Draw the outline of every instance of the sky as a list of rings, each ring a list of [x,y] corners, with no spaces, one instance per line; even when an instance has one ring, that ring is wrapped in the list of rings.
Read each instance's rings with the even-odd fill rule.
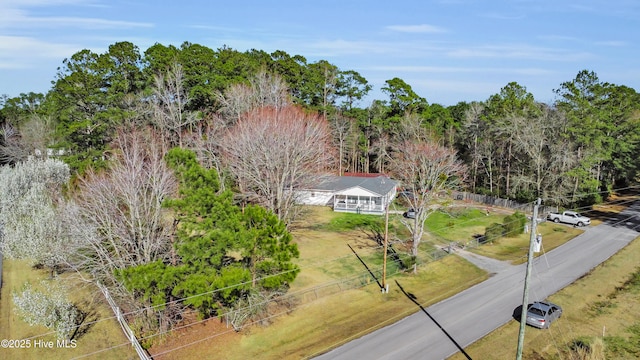
[[[572,81],[581,70],[594,71],[601,82],[628,86],[640,92],[640,0],[393,0],[297,0],[181,0],[0,0],[0,95],[17,96],[21,93],[48,91],[63,60],[84,49],[103,54],[112,43],[130,41],[143,52],[155,43],[178,46],[186,41],[215,49],[225,46],[242,52],[253,49],[271,52],[281,50],[291,55],[302,55],[310,63],[325,59],[343,71],[355,70],[367,79],[373,90],[359,105],[366,108],[373,99],[387,100],[388,96],[381,91],[388,79],[400,78],[428,102],[449,106],[462,101],[485,101],[513,81],[524,87],[540,102],[551,103],[556,99],[554,92],[562,83]]]

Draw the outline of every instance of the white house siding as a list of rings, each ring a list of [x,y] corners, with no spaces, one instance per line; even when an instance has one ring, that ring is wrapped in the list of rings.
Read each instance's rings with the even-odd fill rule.
[[[375,214],[384,214],[385,207],[391,202],[396,195],[396,189],[398,182],[388,178],[372,177],[351,177],[353,176],[339,177],[335,176],[327,179],[318,185],[316,189],[304,190],[296,190],[296,200],[298,204],[332,206],[334,211],[345,212]]]
[[[303,190],[305,191],[297,191],[297,203],[306,205],[310,205],[323,206],[330,205],[333,193],[329,192]]]
[[[343,212],[350,212],[376,214],[382,214],[384,210],[383,202],[384,204],[387,196],[382,196],[358,187],[337,192],[334,198],[333,207],[334,211]]]

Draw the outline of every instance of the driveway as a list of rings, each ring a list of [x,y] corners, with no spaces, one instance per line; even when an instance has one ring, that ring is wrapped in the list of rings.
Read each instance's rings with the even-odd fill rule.
[[[514,266],[462,252],[464,257],[495,274],[486,281],[425,309],[416,308],[418,312],[396,323],[362,337],[317,357],[317,359],[383,359],[406,360],[418,359],[435,360],[444,359],[459,351],[512,319],[513,310],[522,304],[522,296],[527,263]],[[529,290],[529,300],[544,299],[570,284],[613,255],[639,236],[640,222],[639,214],[640,203],[637,203],[603,224],[589,228],[581,235],[548,253],[534,260]],[[402,283],[391,283],[391,287],[401,287]],[[419,303],[421,299],[406,299]],[[408,295],[412,289],[403,289]]]

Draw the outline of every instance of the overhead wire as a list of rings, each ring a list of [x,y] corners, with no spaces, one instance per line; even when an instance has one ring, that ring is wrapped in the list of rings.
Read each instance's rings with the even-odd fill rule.
[[[226,290],[243,285],[247,285],[250,281],[232,285],[222,288],[173,300],[162,304],[157,304],[121,314],[124,316],[134,315],[143,311],[151,310],[187,300],[200,296],[204,296],[216,293],[216,292]],[[312,264],[311,268],[316,267],[342,259],[351,257],[351,254],[347,254],[333,259],[325,259]],[[90,325],[100,322],[116,318],[116,315],[79,325],[78,327]],[[282,275],[296,270],[290,270],[270,275],[260,278],[259,280],[266,279],[270,277]],[[55,330],[30,337],[27,339],[33,339],[44,336],[54,334]],[[144,337],[142,339],[149,338],[165,334],[172,331],[172,328],[170,330]],[[614,190],[612,191],[615,192],[624,190],[637,189],[637,186],[631,186]],[[116,348],[130,344],[130,341],[122,344],[110,347],[110,349]],[[179,327],[180,330],[202,322],[198,322],[195,324],[189,324]],[[608,193],[608,191],[601,191],[590,195]],[[371,248],[375,250],[381,248],[383,246],[379,245]],[[563,199],[568,197],[559,197],[551,199],[554,200]],[[629,200],[622,203],[630,203],[635,200]],[[442,227],[440,230],[450,227],[449,225]],[[334,280],[330,282],[327,282],[327,284],[335,282]],[[582,212],[585,213],[589,213],[589,210]],[[473,221],[473,218],[466,221]],[[305,269],[310,266],[305,265]],[[212,318],[204,320],[203,321],[209,320]],[[527,204],[534,204],[532,202]]]

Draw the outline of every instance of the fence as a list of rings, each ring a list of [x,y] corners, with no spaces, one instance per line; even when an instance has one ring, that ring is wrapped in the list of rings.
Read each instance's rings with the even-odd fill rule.
[[[349,290],[361,288],[376,282],[377,281],[381,286],[382,274],[382,268],[376,268],[369,271],[365,270],[347,278],[334,281],[310,288],[287,293],[286,295],[267,301],[270,303],[286,303],[296,305],[300,305],[313,302],[323,297],[325,297]],[[417,260],[419,266],[439,260],[451,253],[444,249],[435,249],[424,256]],[[237,316],[237,314],[247,310],[243,308],[230,311],[223,315],[228,327],[231,319]],[[386,276],[387,278],[404,272],[413,271],[412,268],[401,270],[398,266],[395,271],[388,269]]]
[[[534,202],[524,204],[511,200],[488,195],[475,194],[466,192],[453,192],[452,196],[454,200],[473,202],[490,206],[507,208],[520,211],[524,213],[533,213]],[[558,208],[550,206],[539,206],[539,214],[546,214],[550,212],[557,212]]]
[[[138,355],[142,360],[151,360],[151,357],[147,353],[142,347],[138,341],[134,333],[129,326],[120,309],[112,298],[110,294],[106,288],[99,283],[96,284],[100,289],[104,295],[107,301],[111,307],[125,335],[129,340],[132,344]]]

